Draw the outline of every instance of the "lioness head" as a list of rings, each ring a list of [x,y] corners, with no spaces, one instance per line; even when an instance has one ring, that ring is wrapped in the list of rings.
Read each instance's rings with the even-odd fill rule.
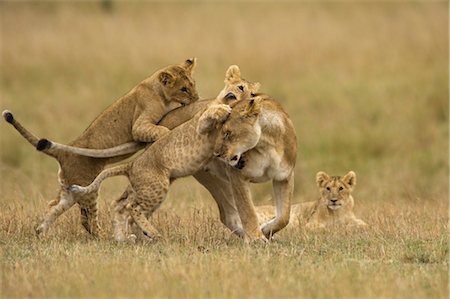
[[[179,65],[172,65],[165,68],[158,73],[158,79],[161,86],[161,91],[167,101],[173,101],[181,104],[186,105],[198,100],[199,98],[196,88],[195,82],[192,77],[193,71],[196,64],[196,58],[186,59],[186,61]]]
[[[251,95],[256,93],[259,89],[261,83],[252,83],[241,77],[241,73],[239,67],[236,65],[231,65],[226,72],[224,81],[225,85],[217,97],[217,98],[222,99],[226,99],[230,104],[232,101],[232,95],[235,95],[235,100],[239,100],[250,97]]]
[[[258,118],[262,108],[261,109],[263,99],[259,97],[253,97],[255,98],[245,99],[230,105],[233,109],[230,115],[223,125],[216,141],[214,152],[215,155],[232,166],[239,168],[243,167],[244,163],[240,156],[247,151],[255,147],[259,140],[261,135],[261,128],[258,122]]]
[[[356,184],[356,174],[352,171],[348,172],[344,177],[336,176],[330,176],[324,172],[321,171],[316,174],[316,182],[320,192],[321,198],[330,210],[336,210],[346,205],[349,201],[350,196],[353,189]]]

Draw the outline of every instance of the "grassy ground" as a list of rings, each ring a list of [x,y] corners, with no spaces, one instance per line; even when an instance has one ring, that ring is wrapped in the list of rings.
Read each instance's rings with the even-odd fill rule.
[[[63,215],[42,241],[34,238],[33,227],[46,210],[46,202],[55,197],[57,164],[50,158],[38,153],[4,122],[1,126],[0,195],[1,294],[3,298],[24,297],[281,298],[448,298],[448,3],[274,3],[233,5],[183,2],[178,4],[128,3],[115,4],[110,12],[103,11],[98,4],[80,3],[0,3],[0,67],[1,109],[9,109],[28,127],[38,134],[63,142],[70,142],[109,104],[158,68],[196,55],[199,64],[195,75],[201,97],[214,96],[221,89],[225,70],[231,64],[238,64],[247,79],[261,82],[263,91],[276,97],[287,109],[296,127],[299,147],[296,175],[295,202],[313,200],[318,196],[313,177],[320,169],[332,174],[343,174],[350,170],[357,172],[356,214],[370,224],[366,230],[347,230],[340,228],[314,233],[298,228],[281,232],[277,240],[268,245],[256,244],[244,245],[220,224],[214,204],[207,192],[190,178],[176,181],[155,219],[165,238],[159,244],[117,245],[112,242],[109,203],[124,190],[126,180],[118,178],[107,180],[101,188],[101,222],[107,233],[99,240],[93,240],[82,229],[76,207]],[[266,204],[270,193],[270,183],[253,187],[255,204]]]

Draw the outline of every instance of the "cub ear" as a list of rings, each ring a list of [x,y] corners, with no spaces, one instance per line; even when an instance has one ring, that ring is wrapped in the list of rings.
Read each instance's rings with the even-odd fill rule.
[[[195,57],[187,59],[183,64],[183,66],[192,76],[193,72],[193,71],[196,65],[196,59]]]
[[[356,184],[356,176],[355,172],[351,171],[350,171],[343,177],[343,181],[347,184],[352,188],[354,188]]]
[[[246,117],[254,117],[258,116],[261,111],[262,105],[262,100],[257,98],[258,99],[250,99],[248,103],[244,110],[241,112],[241,116]]]
[[[231,65],[226,72],[224,83],[229,83],[241,80],[241,75],[239,67],[236,65]]]
[[[166,71],[162,71],[158,76],[158,78],[161,84],[167,87],[172,87],[175,82],[175,77],[170,73]]]
[[[329,175],[322,171],[319,171],[316,175],[316,183],[319,188],[323,187],[326,182],[330,179]]]
[[[249,89],[252,95],[256,94],[258,91],[261,85],[259,82],[254,82],[256,83],[249,83]]]

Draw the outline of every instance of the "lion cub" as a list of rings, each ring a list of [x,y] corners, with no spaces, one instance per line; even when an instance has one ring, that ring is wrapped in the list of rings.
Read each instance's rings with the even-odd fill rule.
[[[291,205],[290,226],[304,224],[307,229],[323,228],[330,225],[341,224],[361,226],[366,226],[365,222],[355,216],[353,212],[354,200],[351,194],[356,184],[356,174],[352,170],[343,177],[337,176],[331,176],[321,171],[316,174],[316,183],[320,193],[320,197],[317,201],[307,202]],[[274,207],[266,205],[256,207],[259,221],[262,223],[274,217],[275,214]]]
[[[144,142],[154,142],[171,130],[158,124],[167,113],[181,106],[195,102],[199,99],[192,75],[196,62],[195,58],[187,59],[184,63],[168,66],[157,71],[115,102],[99,115],[79,137],[69,144],[71,148],[79,148],[77,152],[68,152],[63,149],[54,147],[52,143],[45,139],[40,140],[20,124],[9,111],[4,111],[3,116],[24,138],[39,150],[55,158],[59,164],[58,180],[61,187],[56,198],[50,202],[50,209],[36,229],[37,234],[45,233],[53,222],[62,214],[75,204],[79,204],[81,211],[81,222],[88,232],[97,236],[99,229],[97,211],[97,192],[81,195],[73,194],[68,190],[68,186],[75,184],[85,185],[90,183],[107,165],[124,159],[129,156],[124,155],[116,157],[101,159],[81,156],[77,154],[90,153],[96,149],[110,148],[118,145],[122,149],[129,149],[128,153],[133,153],[143,147],[137,143],[128,143],[133,141]]]

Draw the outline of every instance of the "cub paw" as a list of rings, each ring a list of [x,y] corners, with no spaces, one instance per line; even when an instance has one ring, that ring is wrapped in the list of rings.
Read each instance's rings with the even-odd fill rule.
[[[219,122],[223,122],[230,114],[232,112],[232,108],[228,105],[224,104],[220,104],[213,107],[212,108],[214,109],[212,113],[213,118],[219,121]]]
[[[84,187],[77,185],[72,185],[68,188],[70,192],[75,193],[83,193],[84,191]]]

